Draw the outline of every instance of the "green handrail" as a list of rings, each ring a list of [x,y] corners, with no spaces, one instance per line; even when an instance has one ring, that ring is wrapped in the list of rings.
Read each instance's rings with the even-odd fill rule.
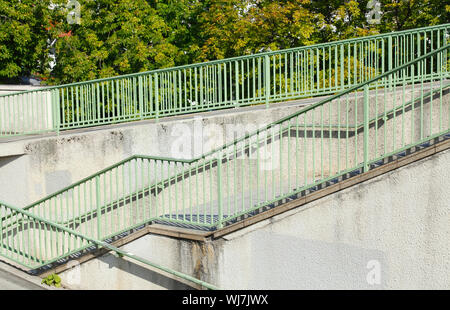
[[[33,92],[49,90],[62,88],[70,86],[79,86],[89,84],[89,83],[110,81],[123,78],[136,77],[153,73],[173,71],[174,70],[185,69],[223,63],[225,62],[245,59],[263,56],[268,56],[275,55],[286,52],[297,51],[314,48],[319,48],[326,47],[337,44],[343,44],[388,37],[395,36],[400,36],[413,33],[415,34],[440,29],[445,29],[450,27],[450,23],[437,25],[392,32],[382,34],[378,34],[360,37],[341,40],[311,45],[291,48],[273,51],[269,51],[246,55],[217,60],[207,61],[199,63],[177,66],[169,68],[159,69],[129,74],[106,78],[89,80],[89,81],[78,82],[46,87],[38,90],[31,90],[15,92],[14,94],[32,93]],[[2,94],[0,97],[9,95]]]
[[[21,135],[62,130],[161,117],[187,113],[191,113],[264,103],[268,105],[273,102],[318,95],[331,94],[360,83],[446,44],[450,28],[450,24],[434,26],[376,35],[244,56],[131,74],[108,78],[48,87],[40,90],[28,91],[5,95],[0,95],[0,136]],[[390,85],[392,80],[384,81]]]
[[[0,201],[0,211],[7,210],[14,213],[14,216],[22,215],[21,218],[26,217],[28,221],[35,221],[49,226],[55,229],[55,231],[66,233],[71,236],[77,237],[88,242],[93,245],[95,245],[99,248],[104,248],[113,251],[121,256],[125,256],[149,266],[153,267],[170,274],[197,284],[201,285],[201,286],[211,290],[217,290],[219,288],[211,284],[188,275],[152,262],[148,260],[128,252],[124,251],[105,242],[88,237],[66,227],[52,222],[19,208],[8,205]],[[49,262],[44,261],[42,265],[45,265]],[[1,235],[3,236],[3,231],[1,231]],[[22,265],[26,266],[21,262]]]

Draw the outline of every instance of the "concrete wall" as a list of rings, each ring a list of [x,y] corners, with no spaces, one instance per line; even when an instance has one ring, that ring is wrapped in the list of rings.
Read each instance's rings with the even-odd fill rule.
[[[450,289],[450,283],[450,191],[450,149],[328,196],[225,236],[220,239],[203,243],[175,239],[162,236],[148,235],[122,247],[126,250],[155,262],[195,276],[225,289]],[[109,254],[100,258],[89,261],[74,269],[61,273],[63,283],[75,288],[88,289],[104,289],[137,288],[144,289],[167,288],[171,289],[182,288],[179,283],[167,277],[160,276]]]
[[[36,91],[43,87],[38,86],[18,85],[0,85],[0,137],[4,134],[15,134],[35,132],[43,132],[52,130],[53,126],[53,113],[52,108],[51,95],[49,91],[43,92],[33,92],[7,96],[1,96],[17,92],[28,91]]]
[[[0,140],[0,167],[0,199],[4,202],[22,207],[48,195],[119,161],[136,154],[158,156],[192,158],[223,143],[224,138],[218,139],[217,132],[223,134],[222,128],[243,125],[244,132],[238,130],[237,136],[241,136],[246,130],[254,130],[298,110],[300,105],[316,102],[319,98],[294,103],[274,105],[268,109],[263,106],[220,111],[186,116],[165,118],[157,122],[153,120],[63,132],[58,136],[47,136],[35,138]],[[232,129],[225,131],[234,133]]]

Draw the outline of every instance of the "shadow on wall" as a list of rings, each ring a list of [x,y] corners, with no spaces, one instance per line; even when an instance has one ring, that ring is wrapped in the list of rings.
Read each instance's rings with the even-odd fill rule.
[[[194,288],[174,279],[167,277],[160,273],[150,270],[139,265],[133,262],[108,254],[108,255],[100,257],[99,260],[108,265],[109,269],[115,268],[120,270],[119,272],[123,272],[126,274],[131,274],[140,278],[144,280],[152,283],[157,286],[170,290],[194,290]]]
[[[19,155],[17,156],[9,156],[0,158],[0,168],[1,168],[9,164],[15,160],[21,157],[23,155]]]

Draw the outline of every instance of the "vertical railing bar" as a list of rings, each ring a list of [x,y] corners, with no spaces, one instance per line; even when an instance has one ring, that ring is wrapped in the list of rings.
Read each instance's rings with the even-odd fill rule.
[[[222,152],[220,151],[217,156],[217,191],[218,199],[218,223],[217,228],[220,229],[223,227],[223,206],[222,193],[223,189],[222,180]]]
[[[364,139],[363,143],[364,161],[364,172],[368,172],[369,170],[369,164],[368,166],[369,158],[369,86],[366,84],[364,87],[364,106],[363,110],[364,116]],[[357,127],[355,127],[355,130],[357,130]]]

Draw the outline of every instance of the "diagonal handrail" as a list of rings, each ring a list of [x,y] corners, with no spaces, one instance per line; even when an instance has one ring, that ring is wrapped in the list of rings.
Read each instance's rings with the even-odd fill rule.
[[[170,274],[189,281],[211,290],[218,290],[219,288],[211,284],[186,274],[174,270],[152,262],[146,259],[120,249],[108,243],[86,236],[68,228],[40,217],[27,211],[4,203],[0,201],[0,207],[3,207],[17,214],[19,214],[23,217],[27,217],[31,221],[36,221],[47,225],[58,231],[67,233],[69,235],[77,237],[86,241],[93,245],[95,245],[99,248],[104,248],[114,252],[121,256],[125,256],[146,265],[153,267]],[[50,263],[47,261],[42,263],[45,265]]]

